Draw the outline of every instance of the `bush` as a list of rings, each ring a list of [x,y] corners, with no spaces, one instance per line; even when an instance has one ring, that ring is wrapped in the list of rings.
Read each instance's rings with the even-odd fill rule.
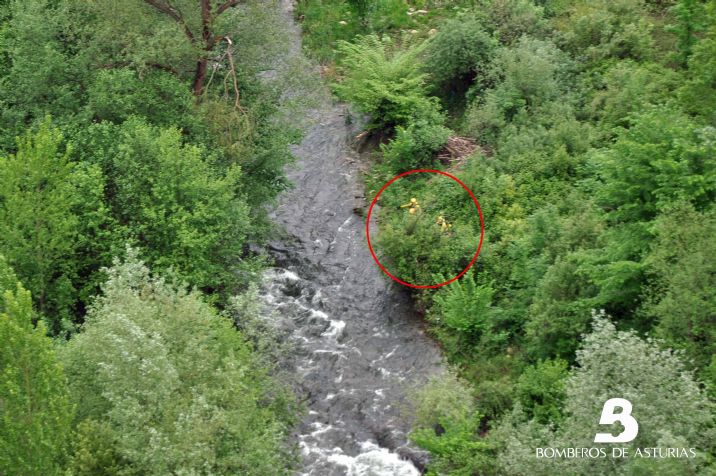
[[[708,473],[709,458],[702,452],[711,449],[714,442],[713,404],[709,402],[691,373],[687,371],[679,355],[661,349],[658,342],[640,339],[633,331],[618,332],[614,325],[602,315],[596,315],[593,320],[593,331],[585,336],[582,348],[577,354],[578,367],[571,372],[565,383],[564,419],[558,428],[538,423],[534,418],[526,423],[526,416],[519,406],[494,435],[506,446],[499,458],[502,469],[506,474],[525,475],[577,474],[592,475],[621,474],[639,474],[636,468],[643,466],[642,458],[588,458],[542,459],[534,457],[534,447],[592,447],[595,433],[604,428],[597,425],[604,401],[617,396],[628,399],[633,404],[633,413],[639,424],[639,434],[633,442],[617,444],[628,449],[633,456],[635,448],[668,447],[697,447],[697,458],[671,458],[655,459],[647,463],[656,471],[642,474],[696,474],[702,470]]]
[[[712,128],[702,128],[689,117],[677,110],[666,107],[656,107],[634,117],[631,128],[622,132],[614,145],[608,150],[596,155],[594,161],[604,182],[600,192],[601,203],[610,209],[610,217],[616,221],[643,221],[653,219],[657,213],[677,201],[688,201],[698,209],[703,209],[713,203],[716,198],[716,167],[710,159],[716,150],[716,131]]]
[[[485,31],[482,20],[475,16],[466,15],[448,20],[441,24],[437,33],[429,43],[426,52],[425,71],[430,74],[431,81],[438,90],[458,87],[464,91],[464,85],[469,86],[474,83],[479,87],[484,84],[488,74],[491,60],[496,48],[496,41]]]
[[[143,117],[150,123],[160,126],[187,126],[190,121],[190,114],[193,108],[194,99],[184,83],[171,73],[160,71],[149,71],[141,77],[134,71],[128,68],[102,70],[98,72],[88,90],[88,107],[96,122],[106,120],[117,123],[121,123],[133,115]]]
[[[378,218],[381,228],[377,240],[378,250],[386,259],[387,267],[393,275],[409,283],[419,285],[433,284],[443,276],[452,277],[462,271],[472,258],[479,242],[479,224],[471,200],[465,191],[453,181],[443,176],[426,179],[422,173],[396,182],[381,195],[381,212]],[[407,207],[402,207],[412,198],[416,198],[421,208],[412,215]],[[448,230],[437,222],[441,216],[451,225]]]
[[[409,170],[432,165],[435,161],[435,153],[445,144],[451,133],[449,129],[439,124],[420,118],[406,127],[397,126],[395,138],[386,145],[381,144],[381,150],[383,154],[383,160],[389,167],[394,174]]]
[[[564,400],[564,387],[566,378],[568,374],[566,360],[544,360],[535,365],[527,368],[520,376],[516,389],[516,397],[527,417],[543,424],[552,423],[558,425],[562,418],[562,411]]]
[[[114,470],[121,474],[157,474],[190,473],[269,475],[288,474],[291,459],[284,450],[283,440],[294,421],[293,403],[286,390],[267,376],[267,369],[258,363],[250,347],[228,318],[217,314],[199,294],[152,276],[131,249],[126,260],[111,267],[103,292],[89,312],[82,332],[71,339],[62,352],[77,411],[78,437],[76,441],[73,462],[74,474],[101,474]]]
[[[643,15],[644,7],[642,0],[580,0],[571,7],[568,18],[558,25],[562,33],[562,40],[566,49],[588,66],[595,66],[608,58],[644,60],[649,59],[653,53],[651,30],[652,26]]]
[[[493,467],[490,443],[479,437],[477,433],[480,417],[474,407],[470,390],[466,383],[449,373],[432,378],[414,397],[416,408],[416,424],[410,436],[411,440],[431,453],[431,460],[428,474],[485,474]]]
[[[603,76],[604,88],[596,91],[591,103],[590,112],[607,126],[616,126],[627,127],[630,122],[630,116],[635,113],[640,113],[650,106],[662,103],[672,95],[679,79],[673,71],[660,65],[651,63],[639,64],[630,60],[625,60],[617,63],[606,71]]]
[[[716,264],[710,257],[716,255],[716,244],[713,238],[716,233],[716,215],[713,210],[703,213],[696,212],[691,205],[677,204],[656,220],[653,227],[656,236],[645,262],[650,278],[650,288],[642,312],[656,321],[655,335],[663,339],[672,347],[683,350],[692,361],[694,366],[712,388],[716,388],[716,375],[707,370],[716,352],[716,328],[712,319],[716,312]]]
[[[0,156],[0,251],[32,292],[37,310],[49,319],[51,333],[56,334],[62,331],[65,323],[72,317],[82,288],[88,289],[93,286],[83,279],[93,272],[94,261],[101,252],[101,247],[86,241],[107,224],[107,215],[102,203],[104,182],[98,166],[73,162],[62,135],[47,118],[35,132],[29,132],[19,140],[17,153],[6,157]]]
[[[476,284],[473,271],[467,273],[459,280],[438,290],[433,298],[434,305],[430,311],[430,322],[446,327],[453,333],[461,336],[465,347],[479,344],[482,349],[494,348],[504,343],[507,338],[507,334],[499,329],[497,317],[498,312],[492,305],[494,290],[490,284]]]
[[[53,342],[47,335],[47,329],[41,321],[33,325],[35,318],[30,294],[14,278],[13,273],[0,255],[0,360],[0,446],[0,466],[4,475],[57,476],[64,474],[63,467],[65,462],[73,410],[63,369],[58,363]]]
[[[679,92],[679,99],[686,111],[697,114],[712,125],[716,125],[716,19],[716,8],[712,5],[708,12],[710,26],[703,39],[696,44],[688,61],[688,69],[686,80]]]
[[[537,38],[544,38],[549,31],[548,24],[543,17],[543,7],[534,4],[542,2],[533,2],[529,0],[489,0],[484,8],[487,14],[487,23],[491,31],[494,31],[501,43],[510,45],[524,36],[529,36]]]
[[[341,82],[335,85],[335,90],[342,99],[352,102],[363,112],[371,115],[371,128],[392,128],[411,124],[418,118],[435,118],[435,112],[438,108],[437,99],[427,97],[426,74],[422,72],[420,58],[428,43],[406,44],[400,49],[389,37],[380,38],[375,35],[367,35],[356,38],[355,43],[340,42],[338,48],[342,56],[340,68],[345,77]]]
[[[105,173],[107,182],[105,198],[116,223],[115,238],[118,242],[128,241],[146,251],[149,262],[159,270],[173,268],[192,285],[199,287],[206,291],[229,293],[242,283],[236,272],[240,264],[247,235],[250,228],[249,209],[242,195],[240,167],[233,166],[219,172],[210,164],[213,158],[204,148],[183,143],[180,130],[154,127],[135,117],[119,126],[107,123],[97,124],[87,129],[80,144],[81,156],[85,161],[99,165]]]
[[[503,48],[497,53],[492,73],[496,85],[487,91],[482,98],[478,98],[468,109],[464,118],[466,133],[488,143],[494,143],[502,130],[507,124],[520,114],[533,113],[553,101],[560,91],[559,81],[568,67],[568,62],[552,42],[523,37],[513,48]]]
[[[332,0],[328,1],[322,0],[305,0],[298,2],[296,14],[302,19],[302,29],[304,33],[303,43],[320,61],[328,61],[334,58],[336,45],[341,41],[349,41],[359,33],[362,25],[360,16],[355,14],[350,2],[343,0]]]

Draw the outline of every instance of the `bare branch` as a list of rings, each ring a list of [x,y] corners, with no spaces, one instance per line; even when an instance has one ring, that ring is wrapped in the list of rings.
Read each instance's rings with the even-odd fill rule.
[[[222,4],[216,9],[215,16],[218,16],[228,9],[237,6],[240,2],[242,0],[228,0]]]

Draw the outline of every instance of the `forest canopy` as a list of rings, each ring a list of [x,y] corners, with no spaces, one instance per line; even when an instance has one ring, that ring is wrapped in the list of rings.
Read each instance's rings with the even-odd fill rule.
[[[302,28],[304,48],[339,101],[346,101],[375,145],[362,165],[367,203],[391,177],[415,168],[439,169],[455,175],[477,194],[486,224],[481,255],[471,270],[449,286],[412,292],[413,306],[444,353],[451,369],[410,394],[415,415],[410,440],[430,454],[426,475],[713,474],[716,470],[716,240],[716,1],[705,0],[297,0],[294,13]],[[280,377],[274,352],[247,322],[258,319],[256,307],[235,304],[255,301],[256,282],[270,261],[264,246],[274,232],[267,212],[290,184],[284,172],[304,126],[297,104],[309,100],[313,64],[290,65],[284,13],[273,0],[0,0],[0,475],[291,474],[299,459],[290,439],[302,412],[295,395]],[[377,249],[392,271],[411,280],[442,280],[463,270],[482,232],[473,205],[425,175],[386,199],[377,217]],[[534,447],[591,446],[604,400],[617,396],[631,400],[641,432],[627,447],[694,448],[694,457],[666,459],[538,460]],[[413,197],[431,218],[417,224],[402,205]]]
[[[0,1],[0,473],[4,475],[288,474],[296,459],[286,439],[300,412],[295,397],[252,336],[237,330],[256,316],[237,311],[232,303],[251,293],[267,259],[260,246],[270,232],[265,207],[288,185],[282,169],[292,159],[288,146],[298,138],[299,124],[285,121],[281,70],[273,82],[261,81],[257,74],[280,62],[288,44],[276,34],[285,23],[276,4],[259,1],[193,2],[143,1]]]

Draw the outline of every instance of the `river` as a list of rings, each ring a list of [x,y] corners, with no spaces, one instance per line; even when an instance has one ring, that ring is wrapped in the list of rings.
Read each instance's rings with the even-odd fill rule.
[[[410,410],[405,397],[428,377],[442,370],[441,356],[437,345],[425,334],[419,317],[415,314],[407,290],[393,283],[383,275],[373,261],[366,245],[363,218],[353,210],[363,194],[358,155],[351,146],[354,137],[360,130],[347,119],[349,114],[345,105],[333,102],[328,92],[309,113],[315,120],[293,152],[297,160],[286,172],[294,187],[282,195],[270,215],[282,237],[271,242],[269,248],[277,266],[265,272],[261,296],[267,313],[276,317],[277,323],[296,345],[291,359],[299,389],[308,406],[308,413],[297,430],[296,439],[303,460],[300,474],[322,476],[419,476],[426,455],[406,443],[410,425]],[[284,3],[288,33],[294,46],[292,54],[301,54],[299,29],[293,22],[290,3]]]

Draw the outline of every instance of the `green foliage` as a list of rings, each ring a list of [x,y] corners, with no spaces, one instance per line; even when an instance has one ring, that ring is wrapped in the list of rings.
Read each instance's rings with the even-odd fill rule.
[[[632,113],[642,113],[652,105],[663,104],[676,89],[679,77],[674,71],[654,63],[645,63],[639,64],[630,60],[626,60],[617,63],[606,71],[602,79],[605,87],[596,91],[590,106],[591,113],[602,121],[605,125],[626,127],[630,125]]]
[[[361,22],[361,17],[360,5],[357,6],[355,14],[350,1],[327,1],[319,0],[317,1],[300,1],[297,6],[297,13],[301,19],[304,33],[303,44],[319,59],[323,61],[332,59],[335,54],[335,49],[340,41],[349,41],[360,32]]]
[[[416,416],[415,428],[410,436],[411,440],[429,451],[433,457],[427,474],[447,474],[456,475],[485,474],[492,469],[491,446],[488,442],[482,441],[475,433],[480,416],[473,407],[469,387],[453,374],[447,373],[431,379],[415,396]]]
[[[635,117],[631,128],[622,132],[613,147],[595,157],[604,183],[601,193],[601,202],[612,210],[610,216],[616,221],[637,221],[653,219],[657,213],[676,201],[688,201],[698,209],[702,209],[712,203],[716,197],[715,167],[709,157],[713,156],[716,145],[713,128],[701,128],[687,116],[670,108],[655,108]]]
[[[400,47],[388,37],[379,37],[375,35],[367,35],[357,38],[354,43],[339,42],[338,49],[342,56],[341,67],[346,77],[334,87],[340,97],[357,105],[361,111],[371,115],[371,128],[392,128],[399,125],[407,125],[419,118],[428,117],[432,121],[438,106],[435,98],[427,98],[426,74],[421,72],[421,68],[418,58],[424,51],[427,43],[408,44]]]
[[[501,130],[512,120],[527,112],[534,112],[555,99],[560,91],[558,80],[565,66],[565,60],[552,42],[523,37],[513,48],[503,48],[497,54],[491,73],[497,84],[471,105],[466,114],[465,129],[470,135],[488,143],[493,143]]]
[[[496,41],[485,31],[482,20],[475,16],[462,16],[448,20],[441,25],[437,33],[427,46],[425,64],[425,71],[431,75],[431,81],[439,90],[454,89],[461,89],[462,84],[469,86],[474,83],[479,87],[487,80],[490,63],[496,47]]]
[[[714,440],[713,408],[691,373],[686,370],[681,358],[670,351],[661,349],[657,342],[642,339],[632,332],[620,332],[603,316],[597,315],[593,321],[593,332],[584,338],[583,348],[577,354],[578,367],[572,371],[566,381],[565,390],[564,419],[556,429],[533,420],[528,423],[523,422],[527,417],[519,407],[497,432],[505,445],[505,451],[499,456],[503,472],[511,474],[545,475],[560,472],[567,474],[638,474],[636,467],[643,465],[640,458],[593,458],[540,459],[534,457],[534,447],[590,447],[593,443],[594,434],[600,430],[598,423],[603,403],[616,394],[632,402],[634,417],[639,421],[639,434],[632,443],[618,445],[629,448],[632,455],[635,448],[660,447],[697,447],[697,459],[657,459],[652,462],[654,469],[661,474],[662,465],[673,474],[693,474],[708,465],[708,459],[702,450],[710,448]]]
[[[188,29],[144,0],[132,0],[119,7],[113,2],[27,0],[4,5],[0,42],[3,58],[0,62],[0,150],[0,167],[4,182],[0,187],[0,229],[8,232],[0,241],[0,249],[33,294],[38,312],[48,320],[53,335],[69,329],[68,320],[79,321],[100,280],[98,269],[109,264],[127,241],[147,248],[152,264],[163,269],[174,266],[192,284],[225,298],[238,285],[237,270],[255,270],[258,260],[242,261],[246,240],[262,240],[268,228],[263,205],[287,186],[282,167],[292,159],[287,146],[298,137],[278,112],[286,71],[281,70],[272,84],[258,79],[258,73],[273,67],[288,45],[277,32],[285,20],[275,5],[252,1],[215,16],[211,26],[241,44],[241,50],[225,51],[228,41],[206,51],[186,35],[200,36],[201,12],[193,2],[175,3]],[[189,84],[197,65],[197,55],[211,57],[215,66],[199,106]],[[15,136],[28,137],[28,128],[37,129],[57,150],[40,150],[25,139],[15,143]],[[238,91],[223,91],[235,78]],[[24,186],[21,177],[25,174],[35,183]],[[52,112],[54,127],[42,119]],[[233,68],[229,68],[228,53],[234,55]],[[282,68],[290,68],[290,61],[281,59]],[[32,148],[36,157],[24,160]]]
[[[0,292],[4,293],[7,290],[13,290],[18,280],[14,271],[8,264],[7,261],[3,255],[0,255]],[[4,312],[5,308],[4,300],[0,299],[0,312]]]
[[[557,359],[541,361],[537,365],[528,367],[520,376],[516,390],[516,396],[526,416],[542,424],[552,423],[557,424],[561,421],[564,401],[564,386],[567,375],[567,361]]]
[[[430,316],[430,322],[445,327],[468,342],[478,343],[482,348],[494,348],[507,341],[507,334],[499,328],[499,310],[492,308],[494,290],[490,284],[477,284],[473,276],[474,272],[469,272],[461,279],[439,290],[434,296]]]
[[[132,116],[142,116],[150,123],[162,126],[187,125],[191,120],[187,115],[191,112],[193,99],[185,84],[172,74],[161,71],[150,71],[140,77],[135,70],[126,68],[99,71],[88,90],[88,106],[95,120],[99,122],[104,120],[120,123]]]
[[[305,45],[324,61],[339,57],[336,92],[368,115],[389,139],[368,181],[375,189],[386,177],[413,167],[443,167],[434,157],[451,133],[444,124],[455,124],[480,142],[481,149],[449,166],[478,196],[486,217],[485,245],[473,273],[445,288],[415,295],[446,355],[470,385],[448,374],[420,392],[413,440],[431,451],[433,474],[688,474],[713,472],[713,408],[700,386],[715,395],[713,246],[716,43],[714,2],[650,0],[462,0],[445,2],[388,0],[301,1]],[[282,346],[256,316],[255,289],[229,300],[262,264],[245,254],[246,244],[267,235],[264,204],[288,185],[283,174],[298,117],[286,104],[304,102],[302,69],[287,52],[284,15],[273,3],[249,0],[214,17],[205,36],[197,1],[174,0],[181,22],[144,1],[0,0],[0,256],[0,290],[10,290],[0,302],[0,418],[0,472],[11,474],[162,474],[167,473],[272,474],[289,472],[283,440],[294,417],[290,398],[266,375]],[[415,176],[395,183],[382,197],[377,244],[384,264],[399,277],[418,284],[457,274],[471,258],[480,235],[474,208],[461,189]],[[616,392],[631,400],[642,430],[633,445],[703,448],[696,459],[562,460],[545,465],[533,456],[535,446],[590,446],[602,402]],[[77,414],[70,442],[72,408],[43,323],[54,335],[70,329],[69,317],[80,323],[107,266],[128,242],[140,247],[150,264],[229,303],[241,333],[193,293],[155,278],[133,258],[112,270],[104,294],[91,309],[85,328],[61,352],[70,367]],[[665,340],[656,344],[599,318],[578,352],[592,309],[606,309],[617,325]],[[210,66],[200,100],[189,93],[199,60]],[[422,211],[413,215],[400,206],[416,196]],[[31,289],[38,315],[33,315],[29,293],[16,286],[20,279]],[[686,360],[662,349],[665,344],[684,352]],[[31,382],[17,378],[21,369],[29,369]],[[74,447],[68,465],[64,458],[68,442]],[[26,399],[38,398],[27,417]],[[454,226],[443,230],[437,216]]]
[[[691,206],[682,203],[676,205],[654,223],[656,238],[646,263],[653,278],[650,296],[644,307],[644,313],[656,320],[655,334],[673,347],[683,349],[701,373],[708,368],[716,351],[716,324],[714,320],[716,301],[713,291],[715,278],[713,257],[715,252],[713,236],[716,231],[716,219],[713,210],[706,213],[699,213]],[[713,386],[716,382],[714,376],[704,372],[705,380]]]
[[[546,36],[548,29],[548,25],[544,18],[544,8],[538,5],[541,2],[533,2],[529,0],[486,0],[483,8],[486,10],[487,24],[501,42],[505,44],[512,44],[524,36],[529,36],[539,38]]]
[[[410,31],[413,35],[429,21],[430,13],[425,10],[431,3],[424,0],[414,1],[409,4],[401,0],[302,0],[297,5],[297,16],[301,23],[303,34],[303,44],[315,57],[324,62],[336,60],[337,46],[341,41],[351,41],[360,34],[371,33],[381,35],[399,30]],[[416,9],[424,11],[416,14]]]
[[[41,321],[33,325],[35,318],[30,293],[17,282],[11,283],[12,271],[0,260],[0,276],[3,280],[0,284],[0,357],[0,466],[3,474],[12,475],[44,476],[65,474],[62,469],[65,461],[73,408],[70,404],[67,385],[62,367],[57,362],[53,342],[46,335],[47,330]]]
[[[383,160],[394,174],[409,170],[433,165],[435,161],[434,155],[446,142],[452,132],[442,125],[439,113],[435,111],[432,118],[419,117],[405,128],[400,126],[396,128],[396,137],[386,145],[382,145]]]
[[[495,0],[476,2],[443,2],[431,4],[424,25],[428,38],[412,62],[428,74],[414,90],[426,97],[429,91],[439,95],[450,121],[479,142],[481,149],[449,167],[478,195],[486,220],[485,244],[473,274],[440,290],[414,293],[448,359],[475,388],[472,398],[482,421],[461,417],[464,432],[455,439],[437,436],[431,423],[417,423],[414,439],[432,452],[434,474],[708,474],[713,456],[713,423],[709,415],[711,404],[699,387],[716,390],[713,330],[712,236],[714,193],[713,149],[715,54],[713,2],[667,1]],[[478,230],[470,220],[472,205],[431,180],[414,177],[395,182],[382,196],[376,240],[382,263],[395,275],[411,283],[433,282],[462,268],[455,254],[466,253]],[[536,446],[590,446],[602,404],[614,391],[647,407],[642,418],[651,428],[635,446],[701,446],[704,452],[692,460],[600,460],[590,469],[591,460],[560,460],[548,466],[533,456]],[[367,180],[372,194],[387,176],[414,167],[443,167],[434,158],[442,133],[431,121],[412,117],[379,125],[396,129]],[[341,96],[363,108],[386,88],[372,75],[390,63],[390,46],[401,43],[404,26],[387,27],[393,41],[358,37],[354,45],[340,48],[354,58],[345,83],[361,93]],[[657,344],[619,331],[599,317],[580,352],[580,337],[589,331],[592,309],[605,309],[620,327],[663,339]],[[488,445],[501,467],[480,464],[485,447],[463,452],[467,442]],[[442,234],[432,223],[438,213],[454,224],[453,233]],[[399,207],[415,196],[422,209],[411,216]],[[666,396],[686,399],[689,410],[675,408]],[[376,19],[367,2],[363,34]],[[687,360],[660,349],[664,344],[684,351]],[[371,80],[351,83],[354,70]],[[495,429],[484,439],[475,436],[491,426]],[[673,429],[662,414],[681,421]],[[445,384],[447,395],[458,383]],[[411,51],[409,42],[398,51]]]
[[[0,249],[19,276],[34,293],[34,298],[38,311],[50,318],[52,332],[59,332],[63,319],[69,319],[77,299],[77,274],[83,270],[82,258],[74,258],[80,244],[81,233],[98,221],[102,221],[100,204],[92,191],[102,189],[102,178],[93,167],[72,163],[64,147],[61,133],[47,119],[35,133],[29,133],[18,141],[18,150],[16,154],[0,158]],[[82,208],[98,215],[83,223]]]
[[[687,111],[699,115],[712,125],[716,125],[716,86],[716,38],[716,6],[710,5],[707,10],[708,28],[703,39],[693,46],[691,55],[688,62],[688,70],[686,74],[685,82],[679,92],[680,102]]]
[[[253,355],[250,347],[228,319],[216,313],[198,294],[149,275],[149,271],[130,249],[127,260],[107,270],[108,279],[99,298],[90,310],[82,333],[72,338],[62,353],[77,409],[78,436],[73,457],[75,474],[106,474],[117,468],[117,474],[165,474],[177,472],[266,475],[287,473],[290,460],[284,452],[281,443],[294,416],[293,405],[285,389],[271,380]]]
[[[653,55],[652,25],[650,19],[644,15],[644,5],[642,0],[582,0],[572,3],[566,20],[560,26],[562,41],[566,49],[584,63],[595,66],[610,58],[643,60],[648,59]]]
[[[704,3],[699,0],[678,0],[674,6],[670,9],[676,21],[669,29],[673,33],[677,36],[677,44],[680,60],[685,64],[692,52],[694,46],[697,42],[697,34],[704,30],[704,25],[703,21],[705,12]]]
[[[176,129],[154,127],[138,119],[131,119],[119,126],[103,123],[88,128],[79,146],[82,160],[100,165],[107,178],[106,200],[122,241],[127,240],[143,248],[150,263],[158,269],[174,268],[191,284],[206,290],[231,291],[239,282],[234,272],[240,261],[249,227],[248,207],[241,194],[241,173],[239,167],[230,167],[224,171],[218,171],[210,165],[211,157],[203,147],[183,143],[180,132]]]
[[[24,127],[34,122],[40,122],[48,113],[56,118],[64,117],[70,123],[78,113],[82,98],[83,83],[87,74],[87,69],[80,66],[65,48],[69,45],[62,41],[67,25],[67,18],[64,13],[64,4],[42,0],[29,0],[25,2],[11,2],[9,8],[11,16],[6,29],[2,34],[2,45],[9,64],[5,74],[0,73],[0,147],[13,150],[15,137],[24,132]]]
[[[440,276],[454,277],[465,268],[472,258],[479,242],[480,225],[474,205],[467,193],[455,182],[446,177],[421,174],[394,183],[381,196],[380,201],[382,209],[378,219],[382,229],[377,237],[378,253],[385,257],[388,269],[397,277],[411,284],[426,285],[437,283]],[[400,207],[408,202],[415,197],[421,208],[414,214],[409,212],[409,207]],[[444,230],[438,222],[440,216],[452,226]],[[471,210],[466,208],[465,204],[472,204]]]
[[[170,2],[179,19],[144,0],[117,1],[48,0],[0,1],[0,297],[0,471],[3,475],[104,474],[287,474],[293,461],[283,443],[297,413],[289,391],[267,375],[273,354],[242,337],[228,319],[212,310],[200,295],[151,277],[136,260],[110,271],[104,294],[92,306],[106,267],[128,242],[140,247],[157,270],[172,269],[177,280],[212,293],[205,299],[224,303],[264,265],[263,259],[246,255],[246,242],[266,236],[265,203],[287,186],[282,167],[291,159],[287,145],[298,136],[281,114],[290,67],[283,13],[274,2],[248,1],[219,13],[219,2],[211,2],[210,32],[204,31],[199,3],[188,1]],[[210,65],[201,97],[191,95],[198,62]],[[55,361],[55,346],[59,346],[72,376],[69,390],[62,367]],[[282,64],[272,81],[259,78],[259,73],[276,67]],[[291,76],[291,91],[301,95],[300,75]],[[47,333],[65,338],[74,333],[69,345],[46,338]],[[86,316],[85,333],[77,333]],[[33,295],[16,284],[22,280]]]

